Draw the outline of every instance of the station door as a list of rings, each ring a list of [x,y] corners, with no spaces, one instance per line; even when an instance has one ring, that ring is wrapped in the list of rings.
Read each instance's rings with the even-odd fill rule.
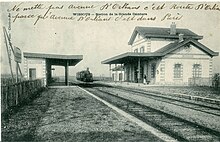
[[[29,71],[29,79],[32,80],[36,79],[36,68],[30,68]]]

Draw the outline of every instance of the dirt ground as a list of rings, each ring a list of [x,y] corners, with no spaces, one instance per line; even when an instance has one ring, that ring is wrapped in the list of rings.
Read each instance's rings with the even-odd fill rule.
[[[44,92],[37,98],[33,101],[25,106],[18,108],[16,112],[10,114],[9,119],[2,120],[2,141],[45,141],[49,142],[56,141],[92,142],[101,142],[105,141],[112,142],[122,141],[120,142],[129,141],[163,141],[148,132],[144,131],[142,128],[131,122],[114,111],[76,87],[70,87],[72,88],[54,89],[50,89]]]

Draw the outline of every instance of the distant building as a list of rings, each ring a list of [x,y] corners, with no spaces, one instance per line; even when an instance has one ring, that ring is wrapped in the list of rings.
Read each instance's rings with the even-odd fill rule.
[[[124,67],[120,65],[117,65],[116,67],[112,69],[112,74],[111,72],[112,76],[112,80],[115,81],[124,81]]]
[[[125,53],[119,55],[108,59],[102,62],[104,64],[120,64],[124,66],[124,80],[130,82],[142,82],[145,75],[147,80],[151,84],[183,84],[187,85],[190,78],[207,78],[212,77],[212,57],[220,55],[219,53],[211,50],[207,47],[199,42],[199,40],[203,39],[203,36],[198,35],[188,29],[184,29],[176,28],[175,23],[172,23],[170,28],[151,27],[136,27],[134,30],[128,43],[131,47],[133,52],[129,52]]]

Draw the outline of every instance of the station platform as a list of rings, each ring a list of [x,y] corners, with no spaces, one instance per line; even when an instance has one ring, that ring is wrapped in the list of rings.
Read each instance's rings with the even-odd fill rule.
[[[92,141],[100,142],[107,141],[111,142],[138,141],[150,141],[161,142],[162,140],[144,129],[120,114],[115,111],[76,86],[53,86],[42,93],[39,97],[29,104],[24,106],[20,109],[16,113],[11,115],[9,120],[5,121],[4,119],[2,122],[2,141],[43,141],[45,142],[57,141],[91,142]]]

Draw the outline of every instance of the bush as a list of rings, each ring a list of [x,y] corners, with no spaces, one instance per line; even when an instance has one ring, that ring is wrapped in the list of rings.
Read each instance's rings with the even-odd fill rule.
[[[220,87],[220,78],[219,73],[215,73],[212,79],[212,85],[215,89],[216,88]]]

